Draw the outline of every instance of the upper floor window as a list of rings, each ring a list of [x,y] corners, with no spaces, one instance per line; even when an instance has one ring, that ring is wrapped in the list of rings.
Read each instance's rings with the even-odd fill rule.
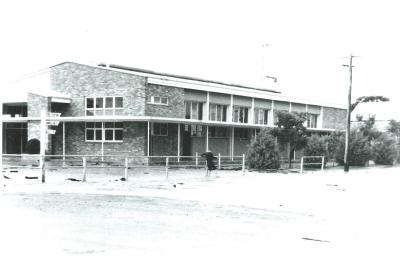
[[[202,102],[199,102],[185,101],[185,118],[188,119],[202,120],[203,104]]]
[[[85,135],[85,137],[86,141],[99,142],[122,142],[123,138],[123,123],[121,122],[86,122]]]
[[[307,121],[307,127],[310,128],[317,128],[317,126],[318,114],[308,114]]]
[[[100,115],[118,115],[122,114],[123,110],[123,97],[107,96],[109,97],[87,97],[86,99],[86,103],[85,107],[87,116]]]
[[[268,110],[266,109],[257,109],[257,107],[254,111],[254,123],[257,124],[265,125],[268,124]]]
[[[168,136],[168,124],[166,123],[153,123],[152,128],[152,135],[157,136]]]
[[[214,104],[210,104],[209,109],[209,119],[213,121],[223,121],[225,122],[226,120],[227,106],[225,105]]]
[[[248,123],[248,108],[244,107],[233,106],[233,122],[240,123]]]
[[[148,103],[152,104],[163,105],[168,105],[168,97],[154,96],[149,96],[148,99]]]

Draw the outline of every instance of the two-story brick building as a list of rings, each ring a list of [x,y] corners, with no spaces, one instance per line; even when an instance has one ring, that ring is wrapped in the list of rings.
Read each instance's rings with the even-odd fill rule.
[[[307,125],[309,131],[323,133],[345,128],[346,110],[342,107],[331,104],[323,104],[286,97],[276,91],[167,74],[115,65],[103,65],[93,66],[69,62],[65,62],[51,67],[39,76],[44,81],[31,87],[28,81],[25,88],[42,91],[29,93],[25,99],[18,102],[5,102],[3,108],[4,121],[3,136],[4,153],[24,153],[27,140],[40,137],[40,111],[61,113],[60,124],[51,128],[57,131],[54,135],[48,135],[47,150],[49,154],[64,155],[88,154],[95,155],[135,155],[140,156],[153,155],[193,156],[196,152],[203,153],[208,149],[225,156],[240,155],[246,152],[251,139],[261,127],[273,127],[277,111],[284,110],[288,111],[305,112],[309,114]]]

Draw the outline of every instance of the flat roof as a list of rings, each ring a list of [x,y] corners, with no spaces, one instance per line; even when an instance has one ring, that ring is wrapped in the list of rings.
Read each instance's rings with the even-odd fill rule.
[[[171,77],[186,80],[204,82],[214,84],[224,85],[237,87],[241,88],[252,89],[270,92],[273,93],[282,93],[279,91],[261,87],[255,87],[238,84],[230,83],[225,83],[225,82],[206,79],[195,77],[190,76],[173,74],[169,73],[158,72],[146,69],[139,68],[114,64],[107,64],[101,63],[97,66],[108,68],[117,69],[135,72],[151,74],[164,76],[167,77]]]

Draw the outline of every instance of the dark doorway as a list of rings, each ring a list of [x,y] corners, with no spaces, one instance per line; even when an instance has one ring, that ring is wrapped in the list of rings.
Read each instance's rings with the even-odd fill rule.
[[[182,153],[183,156],[190,156],[191,154],[191,138],[190,125],[181,125],[181,131],[183,131],[182,136],[182,144],[183,148]]]
[[[5,146],[6,154],[20,154],[25,152],[25,148],[27,143],[27,133],[26,124],[20,123],[7,123],[5,129]]]

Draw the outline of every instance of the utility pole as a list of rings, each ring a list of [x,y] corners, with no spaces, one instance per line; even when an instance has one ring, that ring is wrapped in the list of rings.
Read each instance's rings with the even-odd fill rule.
[[[350,125],[351,111],[352,111],[351,107],[351,103],[352,83],[352,68],[354,67],[352,63],[354,57],[351,53],[350,57],[350,61],[349,65],[342,65],[345,67],[349,67],[349,80],[348,101],[347,109],[346,128],[345,146],[344,161],[344,172],[348,172],[349,170],[349,149],[350,129]]]
[[[4,187],[3,186],[4,179],[3,172],[3,102],[1,97],[0,99],[0,188]]]

